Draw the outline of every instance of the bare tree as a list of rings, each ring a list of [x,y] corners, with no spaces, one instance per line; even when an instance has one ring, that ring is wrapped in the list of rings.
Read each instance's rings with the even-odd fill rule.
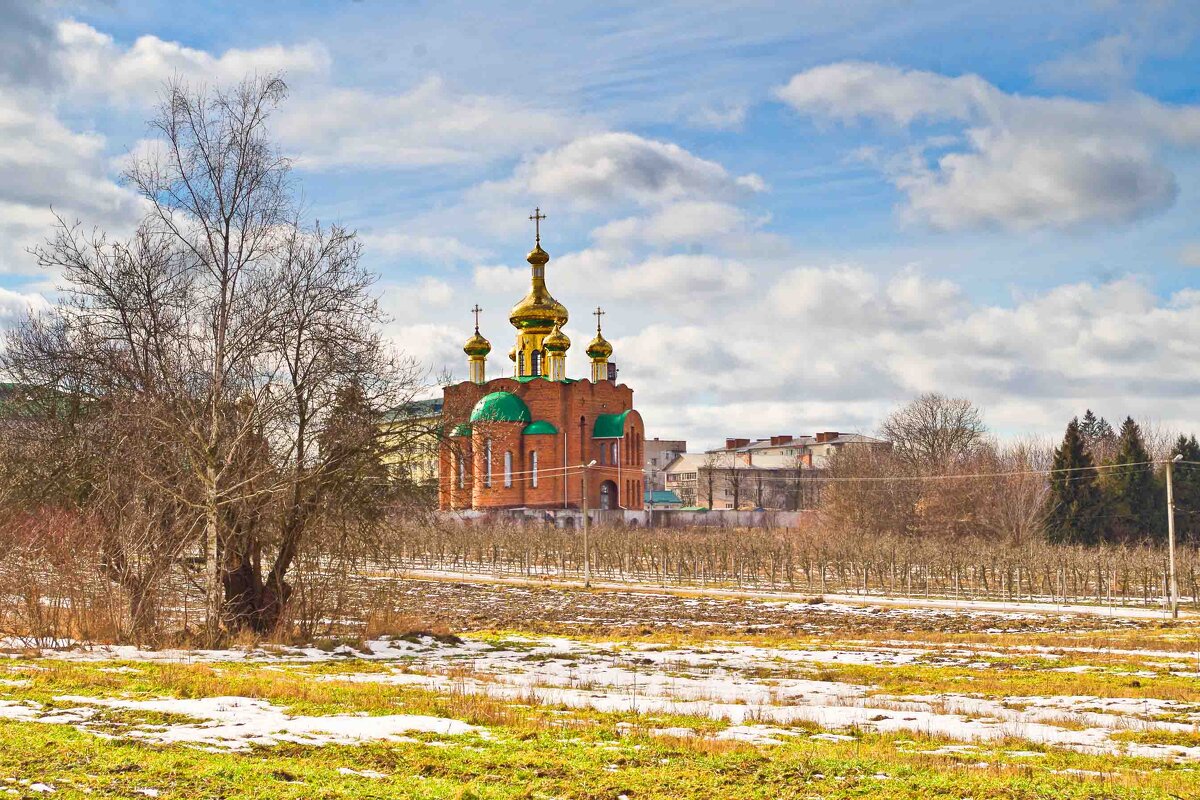
[[[979,409],[965,398],[950,398],[937,393],[926,393],[889,415],[882,424],[880,430],[881,436],[892,443],[894,453],[906,464],[921,471],[940,470],[974,453],[985,441],[986,428]]]
[[[706,497],[706,504],[709,509],[713,508],[716,485],[718,481],[718,472],[722,466],[721,454],[716,452],[706,454],[698,471],[697,480],[698,488],[697,495],[702,487]]]
[[[50,312],[32,318],[12,332],[3,361],[14,375],[52,399],[70,398],[81,411],[74,442],[99,441],[107,447],[94,457],[84,504],[102,510],[109,532],[132,532],[105,548],[114,575],[135,595],[180,554],[198,546],[203,555],[207,632],[215,638],[221,626],[267,631],[279,624],[291,590],[285,578],[317,525],[346,516],[331,488],[365,452],[378,463],[430,433],[418,419],[381,425],[383,411],[403,405],[422,384],[416,364],[394,357],[380,334],[382,319],[372,292],[374,278],[360,266],[360,247],[352,231],[301,224],[292,197],[288,163],[272,145],[265,123],[286,92],[280,78],[248,80],[231,91],[193,92],[177,81],[170,84],[153,125],[163,141],[131,165],[127,177],[145,198],[149,213],[130,241],[117,243],[61,220],[57,235],[35,251],[42,265],[62,272],[62,300]],[[330,439],[351,411],[360,421],[357,437]],[[386,472],[368,469],[376,486],[388,481]]]
[[[1015,546],[1030,542],[1042,535],[1046,518],[1046,498],[1051,488],[1045,472],[1052,466],[1054,447],[1049,443],[1033,437],[988,446],[972,464],[971,469],[983,477],[961,480],[961,503],[971,511],[971,516],[976,522],[974,529],[988,532]]]

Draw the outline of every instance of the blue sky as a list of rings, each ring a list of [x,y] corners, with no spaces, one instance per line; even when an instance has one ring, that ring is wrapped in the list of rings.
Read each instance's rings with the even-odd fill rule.
[[[253,70],[285,72],[292,93],[274,121],[313,216],[360,230],[399,346],[430,364],[465,373],[460,349],[475,301],[485,307],[483,331],[495,345],[491,374],[507,371],[508,309],[525,291],[532,206],[544,208],[549,287],[574,313],[567,332],[579,346],[590,337],[588,309],[606,306],[606,330],[652,434],[697,441],[832,429],[871,431],[888,408],[928,389],[972,397],[998,434],[1053,433],[1089,405],[1113,419],[1129,413],[1167,428],[1200,429],[1200,232],[1200,86],[1196,83],[1200,10],[1188,3],[794,3],[480,4],[400,2],[189,4],[135,2],[31,4],[0,0],[0,49],[8,66],[0,76],[0,253],[0,323],[52,296],[55,276],[40,273],[23,250],[45,234],[49,206],[115,231],[127,230],[138,208],[116,179],[124,158],[141,144],[157,90],[172,73],[194,82],[227,83]],[[577,345],[568,368],[581,375],[586,365]]]

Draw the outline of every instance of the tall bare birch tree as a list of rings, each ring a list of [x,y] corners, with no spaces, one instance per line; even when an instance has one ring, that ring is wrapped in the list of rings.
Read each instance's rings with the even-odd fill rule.
[[[147,215],[129,242],[114,242],[61,220],[57,234],[35,252],[43,266],[62,274],[61,301],[49,312],[30,319],[10,335],[4,364],[20,381],[44,389],[49,397],[79,397],[91,427],[114,445],[100,455],[85,505],[107,495],[108,527],[154,531],[127,542],[117,553],[155,554],[155,567],[140,570],[128,586],[148,584],[186,550],[203,552],[207,633],[214,640],[223,628],[268,631],[281,621],[289,596],[288,573],[321,519],[342,514],[327,487],[351,479],[385,482],[388,452],[409,446],[431,433],[424,422],[379,424],[384,412],[403,404],[420,386],[417,366],[394,356],[383,338],[373,276],[360,265],[361,247],[352,231],[302,224],[293,196],[289,163],[272,144],[267,121],[287,90],[281,78],[250,79],[229,90],[195,91],[178,81],[168,84],[152,128],[159,137],[133,158],[126,177],[146,201]],[[349,429],[337,413],[350,390],[366,436],[329,440],[330,429]],[[369,454],[370,469],[349,454]],[[122,469],[130,480],[111,480]],[[115,568],[130,561],[113,557]]]

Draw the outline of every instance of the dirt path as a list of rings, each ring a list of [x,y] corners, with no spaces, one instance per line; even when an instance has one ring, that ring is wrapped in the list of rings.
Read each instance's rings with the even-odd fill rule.
[[[825,594],[817,598],[809,594],[739,589],[696,587],[668,587],[620,582],[592,581],[591,588],[597,592],[617,592],[693,598],[756,600],[774,603],[812,603],[816,600],[862,608],[886,607],[896,609],[919,609],[1006,614],[1029,614],[1047,616],[1066,615],[1073,618],[1083,616],[1130,620],[1165,621],[1171,618],[1169,610],[1158,608],[1109,606],[1099,605],[1066,605],[1042,602],[1010,602],[924,598]],[[478,585],[529,587],[583,591],[582,581],[548,577],[526,578],[434,570],[406,570],[402,576],[417,580],[468,583]],[[1194,612],[1180,609],[1180,619],[1197,620],[1200,616]]]
[[[895,633],[1017,633],[1072,633],[1140,628],[1161,625],[1158,620],[1018,609],[1008,610],[927,607],[858,601],[850,603],[801,596],[672,590],[604,584],[587,591],[577,584],[410,574],[402,577],[376,576],[371,580],[377,590],[384,590],[395,613],[415,624],[443,625],[453,631],[518,630],[565,635],[599,635],[646,634],[674,631],[733,637],[758,633],[798,636],[880,637]]]

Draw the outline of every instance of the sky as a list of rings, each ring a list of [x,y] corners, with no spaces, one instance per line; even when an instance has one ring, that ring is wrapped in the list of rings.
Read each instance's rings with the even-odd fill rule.
[[[143,210],[119,175],[149,136],[147,124],[166,80],[177,75],[195,86],[229,85],[249,75],[282,72],[290,93],[272,120],[272,133],[292,161],[309,217],[358,230],[398,347],[430,368],[463,378],[472,305],[482,305],[481,330],[493,343],[489,375],[510,374],[508,311],[528,288],[533,207],[542,208],[549,290],[570,309],[568,374],[584,376],[596,305],[605,308],[604,331],[651,436],[689,439],[697,448],[729,438],[835,430],[871,433],[889,410],[928,390],[972,399],[998,436],[1060,434],[1067,420],[1089,408],[1117,422],[1128,414],[1161,427],[1200,432],[1200,48],[1200,5],[1195,3],[857,2],[666,3],[248,2],[0,2],[0,328],[53,301],[57,276],[40,270],[26,250],[46,237],[56,213],[123,236]]]

